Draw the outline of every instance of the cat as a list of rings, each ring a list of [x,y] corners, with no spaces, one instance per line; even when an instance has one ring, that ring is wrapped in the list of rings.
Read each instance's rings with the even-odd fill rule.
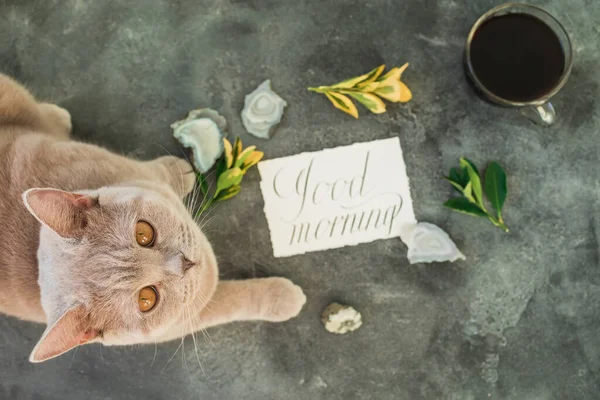
[[[0,265],[0,312],[22,319],[46,324],[46,328],[28,360],[40,363],[84,344],[99,342],[105,345],[120,345],[168,341],[210,326],[244,320],[285,321],[298,315],[306,300],[301,288],[286,279],[277,277],[236,281],[219,281],[217,262],[211,246],[182,201],[194,188],[195,176],[189,162],[169,155],[150,161],[139,161],[120,156],[94,145],[70,141],[71,117],[68,111],[56,105],[37,101],[25,88],[9,77],[0,74]]]

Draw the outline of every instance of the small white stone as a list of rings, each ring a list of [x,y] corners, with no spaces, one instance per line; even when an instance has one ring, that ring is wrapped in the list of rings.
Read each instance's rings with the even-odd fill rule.
[[[343,305],[336,303],[332,303],[324,310],[321,316],[322,323],[323,323],[326,330],[332,333],[340,334],[344,334],[355,330],[362,326],[362,317],[360,313],[351,306]]]
[[[266,80],[255,90],[245,97],[245,104],[241,114],[242,119],[244,126],[249,133],[257,137],[265,139],[270,138],[276,125],[280,123],[283,113],[283,111],[287,104],[280,96],[273,92],[270,86],[270,80]]]
[[[323,389],[328,387],[328,385],[323,378],[317,375],[311,379],[310,384],[311,388],[316,389]]]
[[[225,136],[226,120],[215,111],[210,109],[197,109],[189,112],[187,118],[176,122],[171,125],[174,137],[185,147],[192,150],[192,161],[196,169],[203,173],[208,171],[222,154],[224,149],[223,140]]]
[[[447,233],[437,226],[433,224],[421,222],[416,224],[412,229],[407,243],[408,247],[408,259],[411,264],[420,263],[442,262],[447,261],[453,262],[460,259],[465,260],[466,258],[459,250]]]

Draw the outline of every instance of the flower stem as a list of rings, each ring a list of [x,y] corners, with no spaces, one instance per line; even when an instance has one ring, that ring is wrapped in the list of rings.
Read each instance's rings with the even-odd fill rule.
[[[493,224],[501,229],[505,232],[509,232],[509,229],[504,222],[500,219],[498,220],[494,218],[488,214],[488,218]]]
[[[327,87],[319,86],[321,87],[309,87],[308,90],[311,91],[319,93],[325,93],[330,89]]]
[[[492,224],[501,229],[505,232],[509,232],[509,229],[504,222],[501,216],[500,215],[497,219],[490,215],[483,204],[476,201],[472,197],[468,200],[475,205],[482,211],[486,214],[488,219]]]

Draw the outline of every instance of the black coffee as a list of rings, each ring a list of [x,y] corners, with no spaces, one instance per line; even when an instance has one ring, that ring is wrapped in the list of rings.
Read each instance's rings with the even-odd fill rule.
[[[524,14],[509,14],[492,18],[484,23],[477,29],[470,47],[470,59],[475,76],[488,90],[497,96],[510,101],[525,102],[538,99],[552,90],[558,83],[564,71],[565,65],[565,55],[559,39],[552,29],[536,17]]]

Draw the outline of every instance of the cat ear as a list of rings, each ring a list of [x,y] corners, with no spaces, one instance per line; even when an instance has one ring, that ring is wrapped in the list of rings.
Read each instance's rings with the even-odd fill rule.
[[[60,355],[78,346],[86,343],[98,336],[98,330],[87,329],[86,316],[85,310],[82,305],[65,312],[52,326],[48,325],[41,338],[33,350],[28,361],[35,363],[42,362]]]
[[[55,189],[40,189],[36,188],[27,190],[23,195],[23,200],[29,212],[43,224],[64,238],[75,238],[79,236],[87,224],[86,210],[97,204],[97,200],[89,196],[67,192]]]

